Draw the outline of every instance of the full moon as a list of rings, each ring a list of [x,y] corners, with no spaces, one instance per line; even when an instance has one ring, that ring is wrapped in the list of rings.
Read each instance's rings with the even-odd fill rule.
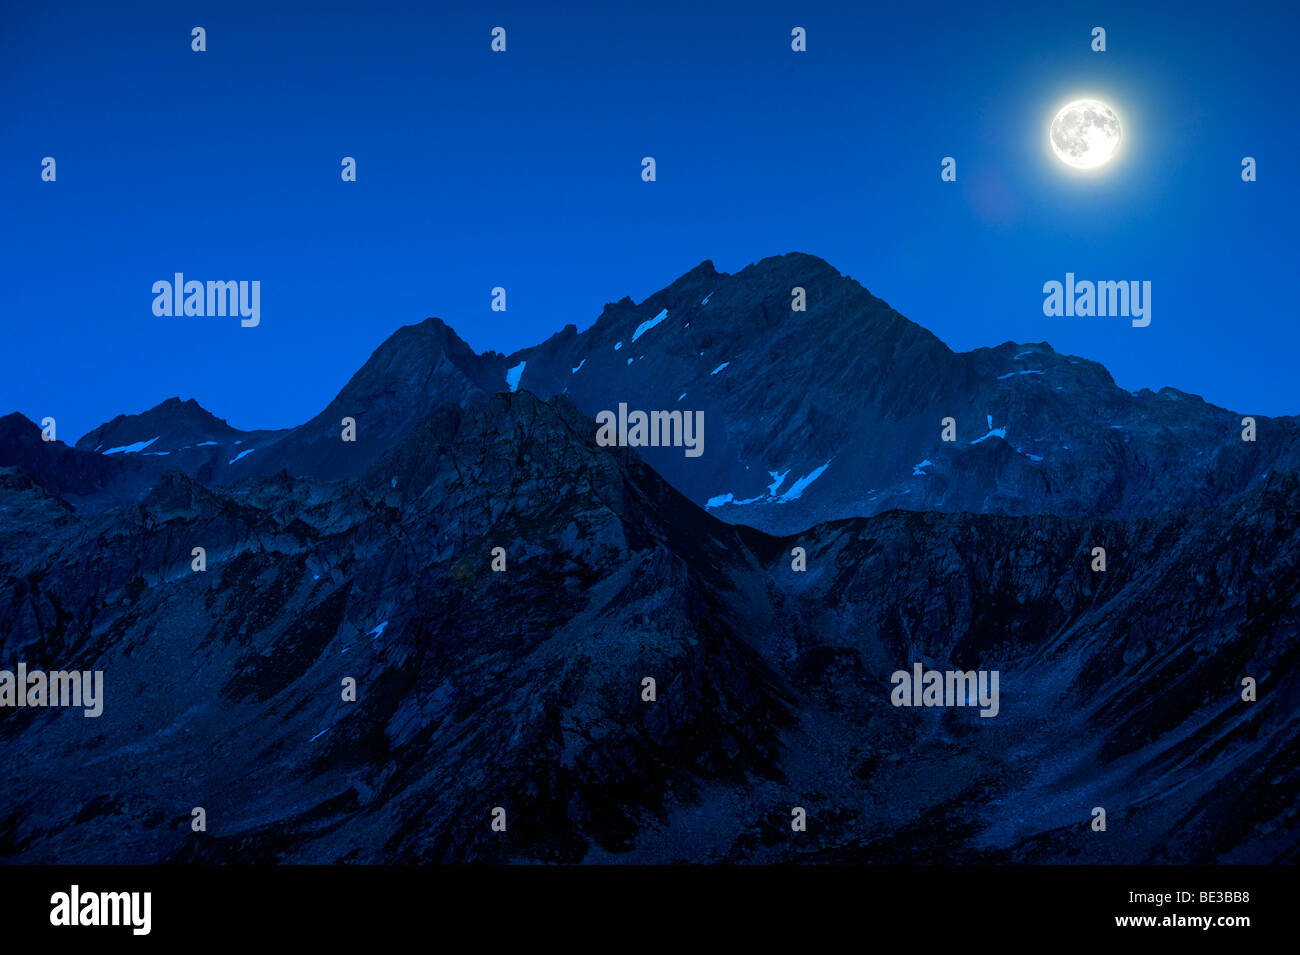
[[[1107,105],[1097,100],[1081,99],[1069,103],[1057,113],[1050,126],[1049,138],[1053,151],[1065,163],[1075,168],[1090,169],[1103,165],[1114,156],[1120,141],[1120,124],[1117,116]]]

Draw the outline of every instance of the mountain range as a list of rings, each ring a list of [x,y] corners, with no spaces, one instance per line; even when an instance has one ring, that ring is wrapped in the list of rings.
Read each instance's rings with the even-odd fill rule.
[[[706,261],[645,301],[610,303],[584,332],[572,325],[513,355],[477,354],[438,318],[397,330],[314,419],[290,430],[239,431],[189,399],[113,419],[66,447],[19,414],[0,418],[0,665],[103,670],[105,715],[90,721],[76,711],[0,709],[7,772],[0,779],[0,860],[30,862],[1271,862],[1297,859],[1296,627],[1300,596],[1300,420],[1227,411],[1175,390],[1125,392],[1101,366],[1036,343],[956,352],[820,259],[795,252],[725,275]],[[890,675],[913,666],[1001,672],[1000,712],[892,706]],[[594,415],[619,407],[704,412],[704,453],[598,445]],[[356,703],[340,699],[342,679],[357,680]],[[493,808],[506,809],[506,832],[489,828]],[[791,830],[792,808],[807,811],[807,831]],[[196,806],[207,811],[208,831],[190,829]],[[1257,681],[1258,700],[1242,700],[1242,679]],[[1105,832],[1090,828],[1097,806],[1109,817]],[[205,548],[206,570],[193,571],[193,547]],[[1248,414],[1258,439],[1241,440]]]

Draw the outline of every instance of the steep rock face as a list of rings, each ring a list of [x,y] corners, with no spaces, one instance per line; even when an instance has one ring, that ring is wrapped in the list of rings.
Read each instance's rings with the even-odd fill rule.
[[[120,415],[83,436],[75,445],[78,451],[136,460],[142,468],[155,475],[174,468],[205,483],[217,480],[245,457],[283,437],[286,431],[241,431],[204,409],[193,399],[171,398],[139,415]]]
[[[377,457],[403,437],[411,426],[443,402],[470,403],[504,389],[504,359],[495,353],[477,356],[441,319],[430,318],[416,325],[403,327],[386,340],[319,415],[290,432],[262,453],[254,454],[224,475],[224,481],[273,474],[282,469],[298,475],[332,479],[360,475]],[[341,438],[345,416],[356,421],[357,441],[344,443]]]
[[[674,544],[691,547],[705,566],[725,550],[716,540],[695,544],[693,523],[676,521],[666,502],[691,507],[635,458],[610,456],[573,437],[581,418],[520,394],[466,409],[449,404],[419,426],[359,484],[322,485],[283,477],[242,487],[237,499],[174,474],[138,506],[66,526],[38,553],[0,563],[6,604],[0,640],[6,659],[87,661],[109,674],[105,715],[94,722],[68,712],[0,710],[0,736],[25,760],[42,747],[56,756],[29,764],[2,802],[11,808],[4,851],[43,858],[495,859],[503,849],[450,822],[473,810],[485,791],[518,810],[517,834],[536,858],[582,859],[592,841],[620,849],[674,785],[689,791],[703,777],[770,773],[776,756],[763,730],[789,719],[768,670],[738,636],[714,620],[712,589],[696,582]],[[170,824],[170,806],[198,790],[211,814],[230,817],[221,837],[195,843]],[[691,693],[663,709],[645,709],[639,700],[641,669],[675,657],[685,661],[674,682]],[[351,673],[364,688],[355,707],[340,702],[339,681]],[[207,546],[209,571],[189,572],[190,544]],[[510,571],[489,572],[491,546],[508,547]],[[343,812],[367,818],[349,833],[335,832]],[[89,779],[70,769],[88,758],[102,767]],[[120,838],[87,839],[108,825],[121,826]],[[648,735],[629,749],[626,736],[645,726]],[[567,832],[569,816],[586,822]],[[738,533],[718,523],[726,541]]]
[[[1281,475],[1218,509],[1134,521],[899,512],[824,524],[781,539],[719,521],[687,500],[629,451],[596,448],[585,418],[567,402],[518,394],[437,407],[356,480],[333,483],[281,475],[213,490],[173,471],[137,504],[96,515],[71,512],[15,471],[0,486],[24,520],[47,526],[26,548],[0,551],[0,654],[31,666],[101,668],[105,674],[105,715],[89,721],[75,711],[0,709],[0,737],[11,771],[0,780],[0,856],[27,861],[1119,861],[1295,860],[1297,545],[1300,481]],[[1001,671],[1001,712],[892,707],[890,674],[913,665]],[[1113,838],[1093,837],[1086,827],[1093,805],[1108,807]],[[1240,702],[1239,681],[1259,678],[1260,702]],[[209,833],[190,833],[189,809],[207,809]],[[791,806],[809,810],[808,833],[790,832]],[[486,825],[496,805],[509,816],[506,838]],[[1089,570],[1091,547],[1108,548],[1107,572]],[[208,571],[191,571],[193,545],[207,547]],[[343,678],[357,679],[357,703],[341,702]],[[807,572],[791,569],[793,547],[807,550]],[[642,701],[644,677],[657,680],[657,700]],[[504,548],[506,570],[491,571],[494,547]]]
[[[1300,482],[1290,473],[1214,511],[1131,522],[1044,517],[961,516],[897,512],[815,528],[784,542],[808,547],[809,573],[784,575],[778,607],[796,624],[790,654],[806,660],[799,711],[808,736],[840,741],[807,775],[805,785],[839,791],[834,806],[851,806],[855,776],[869,774],[868,806],[850,836],[840,826],[805,857],[825,861],[1245,862],[1296,858],[1293,802],[1300,783],[1293,743],[1300,726],[1294,710],[1300,594],[1296,554]],[[963,709],[890,709],[884,675],[912,661],[936,669],[999,669],[1002,707],[997,718],[982,719]],[[843,713],[862,712],[864,703],[905,726],[905,743],[881,748],[868,733],[844,733]],[[1091,841],[1085,824],[1094,805],[1122,819],[1123,842]],[[1269,685],[1267,702],[1243,703],[1241,681],[1247,675]],[[1109,553],[1106,573],[1091,571],[1091,548],[1104,545]],[[1244,795],[1248,785],[1272,793],[1258,802]],[[774,862],[785,847],[759,856]]]
[[[641,455],[682,492],[723,519],[783,534],[825,520],[878,513],[894,508],[1016,514],[1041,512],[1125,517],[1220,504],[1275,471],[1300,466],[1300,422],[1258,417],[1258,442],[1241,441],[1241,416],[1174,390],[1126,392],[1096,363],[1055,353],[1047,343],[1002,346],[958,354],[817,257],[794,253],[761,261],[734,275],[719,274],[707,262],[637,306],[628,300],[607,307],[597,323],[580,335],[569,330],[507,359],[524,365],[518,387],[544,395],[566,393],[590,416],[625,403],[630,410],[704,410],[707,434],[703,456],[688,458],[680,448],[641,448]],[[794,288],[804,289],[807,311],[791,311]],[[942,421],[955,422],[955,441],[942,441]]]
[[[171,398],[139,415],[120,415],[84,435],[75,445],[78,449],[100,453],[129,453],[123,449],[136,444],[146,445],[138,453],[149,455],[178,450],[198,438],[214,443],[223,442],[231,443],[245,434],[205,410],[193,399]]]
[[[865,481],[882,467],[878,459],[889,436],[875,426],[880,420],[915,420],[948,389],[960,387],[961,370],[950,349],[814,256],[790,255],[758,263],[735,276],[718,275],[708,262],[636,307],[627,302],[609,307],[595,325],[574,340],[548,343],[509,359],[527,361],[519,386],[543,394],[566,393],[589,415],[627,403],[628,409],[703,410],[705,423],[704,454],[688,458],[681,448],[644,450],[645,459],[698,504],[727,495],[750,502],[744,522],[771,529],[787,514],[796,527],[811,523],[810,500],[767,504],[823,465],[835,460],[837,470]],[[805,288],[808,312],[791,313],[791,287]],[[773,471],[788,475],[772,495]],[[562,362],[545,352],[563,348]],[[908,376],[890,372],[894,367],[910,369]],[[723,507],[719,513],[726,519],[735,508]]]
[[[156,465],[133,457],[103,456],[71,448],[60,441],[44,442],[40,427],[19,413],[13,413],[0,418],[0,468],[12,468],[32,477],[43,489],[72,505],[91,509],[119,504],[135,499],[145,492],[162,469]]]

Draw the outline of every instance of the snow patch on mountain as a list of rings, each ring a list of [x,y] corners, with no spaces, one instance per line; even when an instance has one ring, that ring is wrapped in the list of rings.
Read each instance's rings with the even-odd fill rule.
[[[1006,438],[1006,428],[993,428],[993,417],[990,413],[986,417],[987,426],[989,430],[985,435],[970,442],[972,446],[993,437]]]
[[[256,450],[255,448],[253,449],[248,449],[241,452],[228,462],[228,464],[232,464],[252,453]]]
[[[1006,427],[994,429],[991,426],[991,417],[990,419],[990,430],[985,435],[970,442],[971,445],[975,445],[991,438],[996,437],[1005,439],[1006,435]]]
[[[585,363],[585,357],[580,361],[579,365],[571,369],[571,373],[575,373],[581,369]]]
[[[637,341],[644,333],[652,329],[662,322],[667,316],[668,312],[666,307],[655,317],[640,324],[634,332],[632,339],[633,342]]]
[[[737,500],[731,492],[710,498],[706,503],[706,509],[711,508],[717,508],[729,503],[738,506],[754,503],[764,499],[764,495],[759,495],[750,499]]]
[[[714,496],[708,499],[705,505],[706,509],[718,508],[728,504],[739,506],[763,501],[767,502],[784,503],[798,499],[809,485],[824,473],[831,462],[827,462],[799,479],[780,496],[776,493],[790,473],[790,468],[783,472],[768,471],[769,476],[773,478],[773,482],[767,486],[767,493],[746,499],[738,499],[730,492]]]
[[[800,478],[785,492],[778,498],[778,502],[783,503],[798,499],[806,488],[821,476],[826,470],[831,462],[829,459],[825,464],[815,469],[807,475]]]
[[[506,375],[506,379],[510,392],[518,391],[519,384],[526,365],[526,361],[522,361],[507,371]]]
[[[150,446],[158,440],[160,436],[157,436],[151,439],[123,446],[111,448],[103,452],[103,454],[124,453],[132,453],[139,452]]]
[[[927,471],[923,470],[928,466],[932,466],[933,462],[928,459],[926,459],[915,465],[913,469],[913,476],[925,476]]]
[[[725,362],[720,365],[710,372],[710,375],[715,375],[717,374],[729,366],[730,362]]]
[[[1046,373],[1041,370],[1030,369],[1026,370],[1014,371],[997,377],[999,381],[1020,375],[1036,374],[1041,375]]]

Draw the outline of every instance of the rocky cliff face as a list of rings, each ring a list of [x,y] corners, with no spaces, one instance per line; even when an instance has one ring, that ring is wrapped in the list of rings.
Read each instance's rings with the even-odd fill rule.
[[[144,494],[163,469],[150,460],[131,455],[102,455],[70,448],[61,441],[45,441],[38,426],[20,414],[13,413],[0,418],[0,468],[13,468],[32,478],[36,484],[71,505],[82,508],[109,506],[134,500]]]
[[[1300,465],[1300,421],[1256,417],[1260,438],[1254,445],[1241,441],[1242,416],[1174,390],[1126,392],[1095,362],[1057,354],[1047,343],[1002,346],[958,354],[819,258],[793,253],[764,260],[733,275],[719,274],[707,262],[639,305],[626,300],[608,307],[590,330],[559,335],[506,361],[526,363],[518,386],[541,395],[567,394],[590,416],[625,401],[631,409],[704,409],[708,452],[695,460],[678,450],[648,449],[642,455],[682,493],[727,520],[785,534],[820,521],[894,509],[1020,514],[1043,513],[1132,517],[1190,506],[1213,506],[1262,481],[1270,469],[1291,470]],[[796,287],[804,290],[806,311],[791,311]],[[955,441],[942,440],[945,418],[954,420]]]
[[[701,313],[715,303],[762,318],[765,292],[704,265],[641,306],[613,305],[588,332],[566,331],[522,356],[476,356],[436,320],[397,333],[315,421],[286,433],[246,433],[175,404],[104,426],[70,450],[16,415],[0,421],[0,668],[103,670],[104,715],[90,720],[74,709],[0,708],[0,858],[33,862],[902,861],[1272,862],[1297,860],[1296,653],[1300,479],[1275,440],[1238,450],[1227,439],[1189,456],[1190,438],[1240,419],[1177,393],[1128,395],[1096,366],[1029,345],[956,354],[832,271],[790,255],[752,268],[777,270],[771,288],[791,282],[841,304],[809,319],[870,340],[861,377],[842,368],[783,397],[757,387],[735,396],[697,353],[710,425],[706,455],[764,470],[778,452],[793,455],[783,487],[832,447],[819,437],[860,411],[863,446],[908,458],[875,423],[937,438],[936,408],[962,394],[973,415],[984,387],[1008,420],[1071,432],[1108,413],[1133,433],[1078,445],[1089,470],[1022,479],[1011,435],[958,445],[925,475],[948,489],[923,491],[910,471],[896,493],[925,507],[863,512],[785,529],[786,515],[849,507],[855,490],[829,467],[788,502],[702,507],[688,484],[740,476],[715,462],[697,472],[624,449],[597,446],[591,415],[620,388],[679,389]],[[893,706],[891,676],[914,666],[1000,673],[1000,708]],[[101,445],[130,438],[177,452],[190,437],[165,426],[183,418],[216,442],[256,441],[255,453],[202,474]],[[755,371],[775,353],[754,334],[734,343],[733,360]],[[1034,381],[1051,376],[1077,399],[1044,409]],[[669,318],[635,335],[663,310],[690,328],[650,350]],[[1041,446],[1043,465],[1069,469],[1071,449]],[[339,442],[337,420],[356,416],[358,442]],[[801,338],[808,354],[834,350],[807,326]],[[1000,491],[957,513],[982,479]],[[1094,806],[1108,811],[1107,832],[1089,830]],[[195,806],[207,810],[208,832],[190,831]],[[792,808],[807,810],[807,832],[791,831]],[[507,831],[489,828],[492,808],[506,809]],[[1258,681],[1257,702],[1241,700],[1244,677]],[[1044,373],[999,378],[1018,361]],[[795,342],[773,317],[766,338]],[[1005,513],[1068,501],[1057,513]],[[659,391],[623,399],[654,409]],[[1094,547],[1106,548],[1106,571],[1093,570]],[[193,548],[205,548],[206,571],[194,571]]]

